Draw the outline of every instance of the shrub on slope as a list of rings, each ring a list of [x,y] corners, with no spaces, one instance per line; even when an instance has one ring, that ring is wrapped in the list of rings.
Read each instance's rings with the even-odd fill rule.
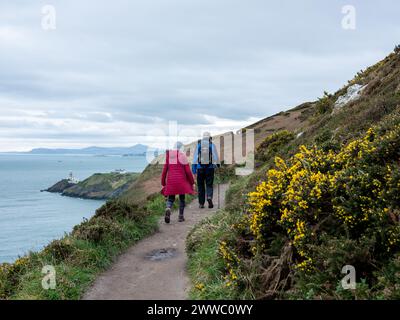
[[[248,213],[235,227],[235,232],[242,237],[230,243],[221,243],[220,250],[225,259],[227,273],[238,286],[255,285],[246,283],[246,277],[239,279],[236,275],[246,273],[247,262],[259,260],[262,264],[259,271],[264,270],[263,276],[269,278],[274,275],[273,279],[259,283],[273,282],[276,290],[268,285],[257,288],[259,297],[282,297],[284,292],[296,297],[328,297],[347,298],[356,296],[374,298],[393,298],[400,295],[400,287],[393,285],[392,289],[385,289],[384,283],[394,276],[393,272],[400,272],[398,260],[400,249],[400,114],[395,114],[384,121],[381,126],[370,128],[365,135],[348,143],[337,152],[331,150],[325,151],[317,147],[300,147],[299,152],[286,161],[276,156],[274,168],[267,171],[267,179],[258,185],[248,198]],[[344,265],[353,265],[357,272],[360,291],[343,291],[338,285],[342,277],[341,270]],[[274,263],[270,261],[273,253],[280,256]],[[243,246],[244,238],[249,246]]]

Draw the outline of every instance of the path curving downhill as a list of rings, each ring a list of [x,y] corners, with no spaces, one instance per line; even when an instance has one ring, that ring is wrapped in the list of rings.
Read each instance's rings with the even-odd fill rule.
[[[211,209],[199,209],[197,199],[186,206],[185,213],[186,222],[178,223],[178,214],[175,210],[171,216],[171,224],[165,224],[163,218],[159,221],[160,227],[158,232],[138,242],[117,258],[116,262],[106,271],[97,278],[90,289],[83,296],[83,300],[183,300],[188,298],[188,292],[190,288],[190,282],[186,271],[187,257],[185,249],[187,235],[194,225],[217,211],[217,199],[220,198],[220,207],[223,208],[227,185],[220,185],[220,195],[215,185],[214,197],[215,207]]]

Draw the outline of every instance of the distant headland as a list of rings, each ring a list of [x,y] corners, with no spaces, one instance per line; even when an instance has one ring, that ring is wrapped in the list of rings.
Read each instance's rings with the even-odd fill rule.
[[[121,155],[125,156],[136,155],[145,155],[147,151],[148,146],[141,144],[137,144],[130,147],[98,147],[94,146],[78,149],[73,149],[59,148],[55,149],[47,148],[36,148],[24,153],[31,154],[73,154],[96,155]]]

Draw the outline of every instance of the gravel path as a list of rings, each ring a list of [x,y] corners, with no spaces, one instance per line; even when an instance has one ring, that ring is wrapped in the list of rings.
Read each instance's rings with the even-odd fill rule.
[[[112,300],[117,299],[128,300],[132,299],[143,300],[168,299],[180,300],[187,299],[190,282],[186,271],[187,257],[185,250],[186,237],[195,224],[217,211],[217,199],[220,198],[220,207],[223,207],[227,185],[220,185],[220,196],[216,185],[214,197],[215,209],[198,209],[197,199],[186,206],[185,213],[185,222],[181,223],[177,221],[178,216],[177,212],[173,212],[170,224],[165,224],[164,219],[160,219],[160,227],[157,233],[138,242],[117,258],[112,267],[97,278],[92,286],[83,297],[84,300]]]

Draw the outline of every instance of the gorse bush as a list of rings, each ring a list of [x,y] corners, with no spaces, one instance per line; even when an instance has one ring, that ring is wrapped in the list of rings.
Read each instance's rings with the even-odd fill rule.
[[[324,114],[332,111],[333,107],[333,105],[332,96],[326,92],[325,91],[323,97],[319,98],[316,105],[316,109],[319,114]]]
[[[371,128],[361,137],[352,141],[337,151],[321,149],[315,146],[309,147],[301,146],[296,154],[286,161],[279,157],[275,157],[275,166],[267,171],[267,179],[258,185],[255,190],[248,195],[248,215],[243,216],[243,221],[235,226],[237,233],[252,237],[250,252],[253,257],[267,255],[276,244],[276,240],[279,236],[281,243],[280,250],[291,250],[290,267],[292,276],[298,279],[299,284],[308,282],[299,279],[315,279],[315,275],[323,275],[320,280],[324,284],[318,283],[312,289],[313,296],[331,290],[331,296],[347,298],[336,292],[337,281],[341,278],[341,267],[346,264],[352,264],[357,268],[361,287],[371,290],[367,295],[371,297],[378,297],[380,293],[374,291],[381,280],[375,273],[386,265],[400,250],[400,165],[400,119],[398,115],[387,119],[384,125]],[[222,243],[220,249],[226,258],[229,273],[235,281],[239,281],[233,268],[244,254],[243,249],[233,242],[230,249],[226,243]],[[391,296],[398,296],[400,288],[396,289]]]
[[[108,201],[108,202],[98,209],[96,211],[95,217],[101,217],[114,219],[119,218],[128,218],[133,220],[138,221],[142,220],[148,213],[144,208],[136,204],[132,204],[125,201],[117,200]]]
[[[215,169],[215,174],[214,183],[225,183],[229,181],[231,181],[235,179],[235,165],[229,165],[224,163],[226,162],[222,160],[221,163],[220,167],[216,170]]]
[[[314,140],[316,145],[324,151],[333,150],[339,151],[340,147],[340,143],[335,139],[334,132],[328,129],[326,129],[316,136]]]
[[[23,257],[16,260],[14,264],[5,263],[0,265],[0,299],[6,299],[13,291],[19,282],[19,278],[20,274],[25,273],[30,266],[30,261],[27,257]]]
[[[102,217],[95,217],[89,221],[82,222],[82,224],[75,228],[72,234],[76,239],[90,241],[96,244],[109,238],[113,239],[114,241],[123,240],[126,235],[124,234],[124,230],[118,222],[108,218]]]
[[[45,254],[50,254],[55,262],[65,261],[66,260],[73,254],[74,248],[69,239],[64,239],[60,240],[55,240],[50,243],[44,250]]]
[[[288,144],[295,137],[293,133],[286,130],[282,130],[272,134],[272,135],[266,137],[264,140],[257,148],[255,156],[255,160],[258,161],[264,162],[271,158],[271,156],[275,154],[282,149],[282,147]]]

